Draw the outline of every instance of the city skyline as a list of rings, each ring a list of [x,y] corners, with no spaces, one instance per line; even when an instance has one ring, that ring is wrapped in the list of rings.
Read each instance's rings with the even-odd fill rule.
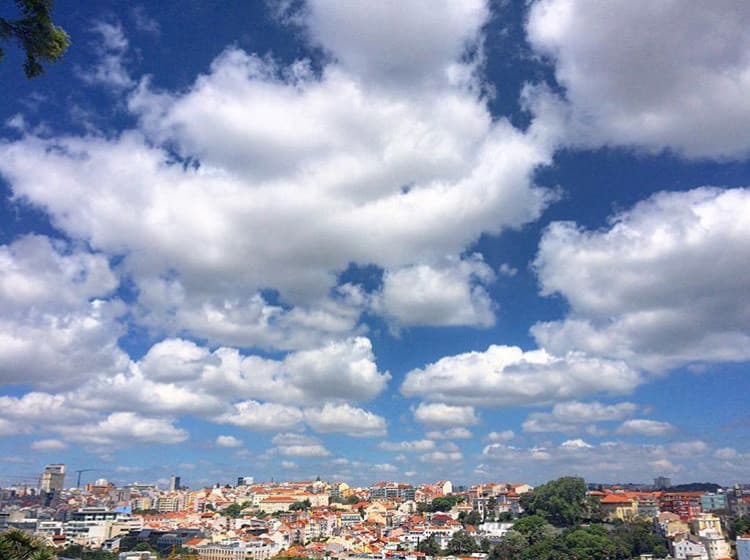
[[[248,475],[258,480],[326,478],[362,484],[383,480],[521,481],[536,484],[568,474],[603,482],[745,482],[750,480],[748,393],[750,353],[750,45],[750,6],[740,2],[712,3],[684,11],[677,2],[615,2],[593,6],[578,0],[347,3],[322,0],[226,4],[220,11],[202,3],[55,5],[55,20],[72,36],[70,50],[36,79],[23,77],[21,50],[8,48],[0,65],[0,460],[0,485],[41,473],[46,464],[66,464],[68,484],[81,469],[85,479],[175,481],[195,488]]]

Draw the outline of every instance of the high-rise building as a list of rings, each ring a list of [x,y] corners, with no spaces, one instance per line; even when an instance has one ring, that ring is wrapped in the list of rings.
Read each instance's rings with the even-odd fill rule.
[[[671,478],[667,477],[659,476],[654,479],[654,487],[657,489],[665,489],[671,487]]]
[[[65,471],[65,464],[51,464],[46,466],[41,476],[40,485],[41,490],[45,492],[58,492],[62,491],[64,487]]]
[[[241,476],[243,477],[238,477],[237,482],[237,486],[250,486],[254,484],[254,477],[250,476]]]
[[[176,491],[180,489],[181,487],[181,480],[179,476],[172,475],[170,478],[169,490],[172,491]]]

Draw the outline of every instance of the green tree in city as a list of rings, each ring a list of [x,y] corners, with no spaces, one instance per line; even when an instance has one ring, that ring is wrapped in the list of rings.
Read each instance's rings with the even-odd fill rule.
[[[500,543],[491,549],[488,560],[515,560],[521,557],[522,552],[530,545],[524,535],[517,531],[511,530],[506,533]]]
[[[429,537],[421,541],[417,546],[417,550],[427,555],[431,556],[435,556],[440,555],[441,549],[434,535],[430,535]]]
[[[224,516],[237,519],[241,515],[243,508],[240,504],[234,503],[226,507],[222,512]]]
[[[750,533],[750,516],[744,515],[746,516],[739,516],[733,520],[730,526],[731,527],[730,536],[735,540],[737,536],[745,534]]]
[[[563,477],[542,485],[534,489],[533,493],[526,493],[522,495],[520,501],[525,513],[532,515],[540,515],[555,527],[572,527],[580,523],[587,511],[587,488],[583,479],[576,477]]]
[[[637,521],[635,522],[615,524],[611,537],[626,547],[632,557],[637,557],[643,554],[652,554],[656,557],[663,557],[667,555],[668,545],[667,539],[661,535],[654,532],[652,523],[645,521]]]
[[[51,548],[45,545],[44,542],[24,531],[16,529],[11,529],[0,534],[0,557],[4,560],[52,560],[55,556]]]
[[[0,41],[17,40],[25,54],[24,70],[27,77],[32,78],[44,72],[41,62],[53,62],[59,60],[66,51],[70,44],[69,38],[65,31],[52,22],[51,15],[53,0],[14,0],[20,13],[18,19],[8,19],[0,17]],[[0,46],[0,60],[4,55],[3,50]]]
[[[492,546],[490,540],[485,537],[480,540],[479,547],[481,551],[487,553],[490,551],[491,547]]]
[[[471,525],[476,526],[482,522],[482,518],[480,514],[476,511],[471,511],[464,515],[462,523],[465,525],[463,526]]]
[[[290,511],[301,511],[309,509],[311,507],[311,503],[309,499],[305,499],[304,501],[297,501],[291,504],[289,508]]]
[[[465,530],[460,530],[455,533],[448,543],[446,549],[448,553],[452,555],[469,554],[479,551],[479,548],[474,538],[469,535]]]
[[[565,540],[570,552],[571,556],[577,560],[600,560],[604,559],[613,560],[625,560],[631,558],[629,549],[623,543],[609,537],[606,529],[601,525],[592,525],[587,527],[576,529],[570,532],[565,536]]]
[[[554,533],[554,529],[541,515],[529,515],[521,518],[513,524],[513,531],[521,534],[526,540],[527,544],[533,545],[551,537]]]
[[[151,552],[155,553],[157,552],[155,548],[149,543],[145,541],[143,541],[134,546],[135,547],[131,550],[134,551]]]
[[[442,496],[433,499],[431,503],[427,504],[419,504],[417,509],[421,512],[446,512],[451,510],[456,504],[461,502],[464,498],[457,496]]]
[[[488,521],[491,517],[494,519],[497,506],[497,500],[495,496],[492,496],[488,499],[486,507],[484,511],[484,519]]]

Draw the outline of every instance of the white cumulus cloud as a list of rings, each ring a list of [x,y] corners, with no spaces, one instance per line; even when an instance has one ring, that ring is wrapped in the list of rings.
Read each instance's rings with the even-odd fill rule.
[[[624,145],[656,152],[667,148],[687,157],[733,158],[742,159],[750,152],[750,140],[745,132],[750,125],[750,108],[746,101],[750,93],[750,38],[746,31],[750,23],[750,6],[742,0],[691,4],[688,10],[682,1],[619,0],[604,2],[589,2],[585,0],[540,0],[532,3],[527,22],[528,38],[533,48],[553,61],[557,81],[564,88],[569,122],[569,143],[587,146]]]

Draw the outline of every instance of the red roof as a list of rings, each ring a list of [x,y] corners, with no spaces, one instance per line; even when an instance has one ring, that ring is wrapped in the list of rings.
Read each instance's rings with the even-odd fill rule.
[[[631,504],[632,499],[627,496],[615,494],[610,494],[601,499],[601,504],[613,504],[624,503]]]

